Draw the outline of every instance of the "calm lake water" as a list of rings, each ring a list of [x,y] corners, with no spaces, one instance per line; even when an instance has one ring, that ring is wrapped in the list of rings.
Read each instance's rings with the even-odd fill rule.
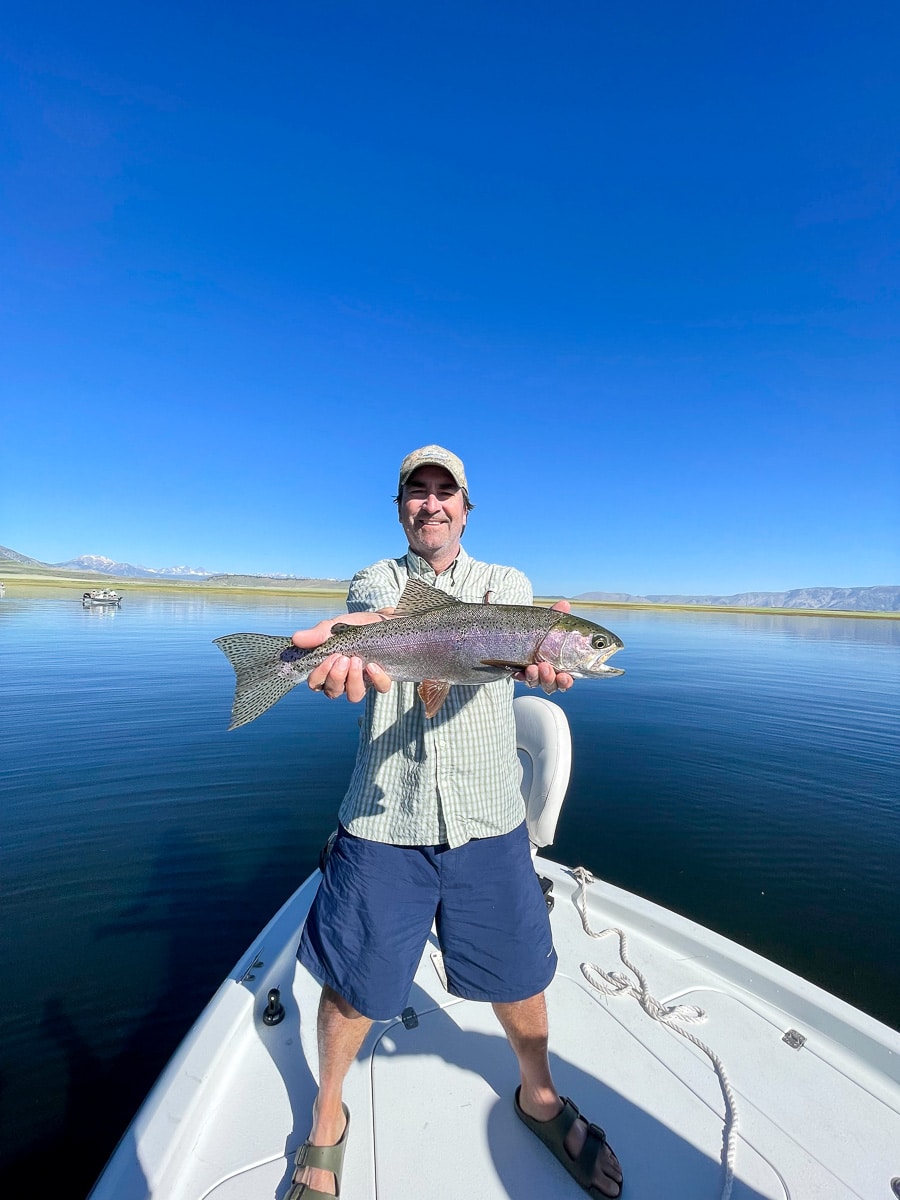
[[[84,1196],[154,1079],[207,1000],[273,912],[313,868],[352,767],[358,711],[299,688],[254,724],[227,734],[234,675],[211,639],[240,629],[286,634],[338,609],[302,606],[283,598],[132,592],[119,610],[83,610],[79,591],[12,586],[0,603],[0,854],[6,999],[0,1010],[0,1183],[39,1195],[41,1179]],[[900,834],[900,622],[888,620],[649,612],[606,609],[589,614],[618,633],[627,644],[616,660],[628,673],[619,679],[579,684],[561,700],[574,733],[574,776],[551,857],[592,871],[751,946],[895,1027],[900,1027],[900,923],[896,879]]]

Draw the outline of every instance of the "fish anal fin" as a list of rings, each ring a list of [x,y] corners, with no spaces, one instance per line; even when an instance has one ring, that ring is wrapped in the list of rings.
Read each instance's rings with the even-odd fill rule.
[[[394,612],[394,617],[415,615],[455,606],[463,602],[417,578],[412,578],[407,581]]]
[[[431,680],[425,679],[418,685],[417,692],[425,707],[425,715],[429,720],[439,711],[449,693],[451,685],[449,682],[441,680]]]

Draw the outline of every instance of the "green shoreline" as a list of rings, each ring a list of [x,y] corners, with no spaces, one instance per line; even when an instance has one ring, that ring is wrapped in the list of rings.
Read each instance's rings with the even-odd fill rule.
[[[206,584],[196,580],[156,579],[121,577],[89,572],[55,571],[51,569],[22,569],[22,564],[0,559],[0,583],[14,582],[39,587],[70,587],[84,591],[86,586],[115,588],[124,591],[157,591],[223,595],[241,593],[292,596],[307,598],[346,597],[348,581],[339,581],[339,586],[304,586],[303,581],[275,581],[257,584]],[[797,608],[723,606],[692,604],[660,604],[625,602],[571,600],[573,607],[591,609],[630,609],[657,613],[680,612],[721,613],[900,620],[900,612]],[[553,604],[560,596],[534,597],[537,604]]]

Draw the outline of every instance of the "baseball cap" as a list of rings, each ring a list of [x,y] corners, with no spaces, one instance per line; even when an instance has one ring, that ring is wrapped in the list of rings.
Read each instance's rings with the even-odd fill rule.
[[[402,488],[414,471],[423,466],[437,466],[447,470],[458,486],[468,492],[468,488],[464,466],[460,458],[449,450],[436,445],[429,445],[413,451],[404,458],[400,466],[398,492]]]

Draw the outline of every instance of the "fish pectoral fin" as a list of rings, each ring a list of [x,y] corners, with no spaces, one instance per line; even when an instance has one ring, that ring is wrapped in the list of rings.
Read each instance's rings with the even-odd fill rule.
[[[459,605],[461,601],[417,578],[410,578],[406,584],[394,612],[394,616],[410,616]]]
[[[512,671],[518,671],[523,669],[526,664],[494,659],[480,659],[481,665],[502,669],[506,669]]]
[[[436,680],[424,680],[418,685],[417,692],[425,707],[425,716],[430,719],[439,711],[449,693],[451,685],[448,681]]]

